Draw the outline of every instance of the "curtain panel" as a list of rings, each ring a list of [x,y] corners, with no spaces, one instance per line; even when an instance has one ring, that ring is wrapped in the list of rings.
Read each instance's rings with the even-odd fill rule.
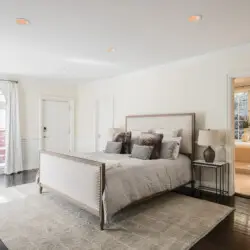
[[[17,173],[23,171],[23,164],[22,153],[21,142],[20,125],[19,102],[19,95],[18,84],[11,82],[7,82],[5,90],[6,92],[6,162],[5,166],[4,173],[8,175],[13,173]]]

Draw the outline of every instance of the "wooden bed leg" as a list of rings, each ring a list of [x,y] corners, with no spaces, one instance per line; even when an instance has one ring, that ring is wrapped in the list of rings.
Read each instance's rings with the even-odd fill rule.
[[[100,213],[100,230],[103,231],[104,229],[104,209],[103,202],[101,199],[101,205],[102,203]]]
[[[41,184],[39,184],[39,193],[42,194],[43,188]]]
[[[104,163],[102,163],[100,167],[100,196],[99,205],[100,225],[100,230],[104,231],[104,211],[103,196],[106,183],[105,176],[105,169],[106,167]]]
[[[103,202],[102,203],[100,214],[100,230],[103,231],[104,229],[104,215]]]
[[[104,229],[104,223],[101,219],[100,226],[100,230],[103,231]]]
[[[195,196],[195,183],[194,179],[191,183],[191,192],[192,194],[190,195]]]

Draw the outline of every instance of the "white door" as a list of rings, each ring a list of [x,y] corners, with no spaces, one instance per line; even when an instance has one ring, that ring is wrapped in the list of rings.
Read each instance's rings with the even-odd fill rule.
[[[108,96],[110,97],[103,97],[98,100],[97,99],[96,108],[96,151],[101,151],[105,149],[107,141],[108,141],[108,130],[113,127],[114,112],[113,101],[113,97]]]
[[[43,124],[42,125],[43,139],[42,137],[43,143],[43,148],[48,151],[57,152],[65,152],[65,153],[70,151],[70,105],[68,101],[47,100],[43,100],[42,103],[43,107],[42,108],[42,116],[43,114],[42,120]]]

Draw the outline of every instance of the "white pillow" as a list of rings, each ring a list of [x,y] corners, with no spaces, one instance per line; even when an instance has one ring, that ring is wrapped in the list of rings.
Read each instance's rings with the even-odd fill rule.
[[[143,131],[135,130],[131,130],[131,138],[135,138],[140,137],[140,136],[142,132]]]
[[[175,137],[166,140],[162,142],[161,147],[161,151],[160,158],[165,159],[170,159],[174,160],[178,158],[180,149],[181,143],[182,138],[180,137]]]
[[[174,137],[177,137],[181,130],[179,129],[168,130],[164,129],[154,129],[150,130],[152,131],[159,134],[163,134],[164,138],[163,136],[163,142],[165,137],[165,139],[166,139]]]

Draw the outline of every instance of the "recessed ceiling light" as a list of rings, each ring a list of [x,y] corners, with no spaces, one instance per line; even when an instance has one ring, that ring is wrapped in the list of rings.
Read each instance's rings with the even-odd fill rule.
[[[107,51],[110,53],[116,52],[116,49],[114,47],[110,47]]]
[[[29,20],[28,20],[24,18],[16,18],[16,24],[21,25],[26,25],[30,24]]]
[[[197,22],[202,20],[202,16],[200,15],[192,15],[194,16],[190,16],[188,19],[189,22]]]

